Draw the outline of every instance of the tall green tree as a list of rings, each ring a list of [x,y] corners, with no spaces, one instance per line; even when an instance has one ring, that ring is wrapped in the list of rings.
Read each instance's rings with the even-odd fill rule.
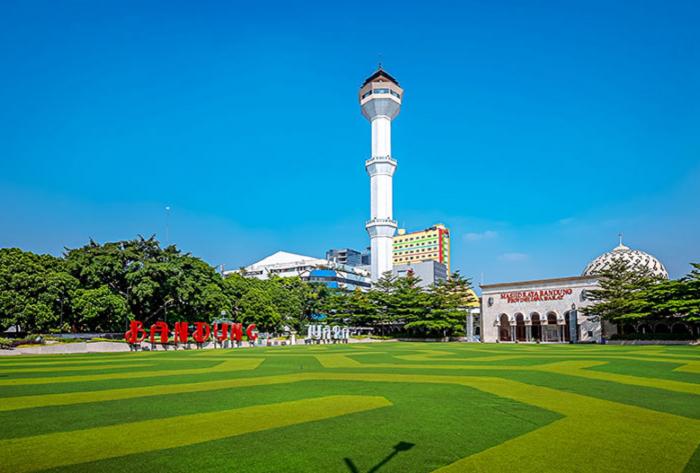
[[[279,330],[282,322],[282,318],[271,298],[269,294],[259,287],[252,287],[242,298],[239,303],[241,320],[247,324],[251,323],[255,323],[260,331],[275,332]]]
[[[107,286],[105,285],[95,289],[80,289],[76,290],[72,299],[72,306],[74,317],[74,324],[78,331],[85,332],[118,332],[126,328],[130,313],[126,302],[123,297],[112,292]]]
[[[146,238],[140,237],[132,240],[99,244],[93,241],[80,248],[67,250],[65,258],[68,271],[79,280],[84,289],[97,289],[104,286],[125,300],[132,315],[147,324],[164,319],[186,321],[209,320],[218,317],[222,310],[231,311],[231,304],[224,291],[222,278],[212,267],[198,258],[182,253],[173,245],[162,249],[155,237]]]
[[[700,264],[691,263],[692,269],[689,274],[678,280],[671,280],[661,281],[646,288],[635,294],[635,299],[633,303],[633,311],[627,317],[636,319],[647,318],[673,318],[690,322],[700,322]]]
[[[462,277],[458,272],[454,272],[449,279],[439,282],[431,287],[429,292],[430,304],[430,310],[421,318],[406,325],[406,328],[415,330],[419,333],[427,335],[439,335],[443,337],[463,333],[467,309],[478,304],[478,300],[472,289],[470,280]]]
[[[394,305],[394,293],[396,290],[396,285],[399,278],[388,271],[381,275],[369,292],[369,299],[374,308],[375,314],[374,323],[375,327],[379,328],[382,335],[386,334],[386,328],[391,327],[396,317]]]
[[[424,326],[420,322],[427,319],[431,312],[431,299],[429,293],[420,286],[421,279],[416,277],[413,272],[408,272],[405,277],[396,278],[393,282],[393,290],[389,292],[388,298],[389,320],[396,325],[402,325],[409,330]]]
[[[19,326],[21,330],[29,332],[45,332],[57,330],[61,324],[70,320],[71,297],[72,291],[78,287],[79,282],[65,272],[63,260],[49,255],[38,255],[15,248],[0,249],[0,328],[4,330],[12,326]]]
[[[637,267],[633,268],[624,260],[619,258],[613,260],[608,268],[596,274],[599,279],[599,289],[588,291],[588,298],[594,303],[582,309],[583,313],[591,317],[614,322],[619,322],[640,317],[640,294],[659,282],[659,278],[654,276],[649,269]]]

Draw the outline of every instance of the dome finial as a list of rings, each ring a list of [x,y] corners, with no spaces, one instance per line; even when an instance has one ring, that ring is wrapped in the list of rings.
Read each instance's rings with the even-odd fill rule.
[[[619,241],[619,245],[612,251],[620,251],[629,250],[629,247],[625,246],[623,242],[623,234],[621,231],[618,235]]]

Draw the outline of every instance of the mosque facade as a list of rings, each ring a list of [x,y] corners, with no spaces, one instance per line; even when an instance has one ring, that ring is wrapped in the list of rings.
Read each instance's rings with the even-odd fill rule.
[[[627,247],[621,242],[616,248],[599,256],[588,264],[580,276],[512,282],[481,285],[481,339],[486,342],[518,342],[567,343],[571,341],[582,342],[599,342],[619,332],[619,326],[583,315],[581,309],[594,303],[588,297],[590,291],[598,288],[598,274],[608,268],[615,260],[622,259],[632,268],[646,268],[657,276],[668,279],[668,272],[660,261],[648,253]],[[647,324],[647,327],[631,327],[630,329],[653,332],[657,330],[674,331],[674,326]],[[679,330],[688,328],[678,326]]]

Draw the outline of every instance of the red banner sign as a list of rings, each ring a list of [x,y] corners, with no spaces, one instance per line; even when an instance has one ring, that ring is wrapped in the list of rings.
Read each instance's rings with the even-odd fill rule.
[[[193,328],[192,337],[195,342],[199,344],[205,343],[211,339],[222,343],[228,340],[238,342],[243,341],[243,325],[239,323],[214,323],[213,332],[210,324],[202,322],[195,322]],[[125,341],[131,344],[139,344],[148,336],[151,343],[167,344],[170,339],[170,330],[167,323],[160,321],[151,325],[150,330],[146,331],[142,322],[138,321],[131,321],[129,330],[125,334]],[[175,343],[187,343],[189,338],[189,324],[185,322],[175,322],[173,339]],[[258,335],[255,324],[249,324],[245,331],[248,341],[256,342]]]
[[[564,297],[572,294],[572,289],[569,288],[565,289],[548,289],[528,291],[518,291],[502,293],[500,295],[501,300],[506,300],[507,303],[546,301],[562,300]]]

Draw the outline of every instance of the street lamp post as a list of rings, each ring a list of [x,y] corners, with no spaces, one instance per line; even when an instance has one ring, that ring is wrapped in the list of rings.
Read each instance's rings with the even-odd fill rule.
[[[165,227],[166,233],[166,246],[169,246],[170,243],[169,238],[169,225],[170,213],[171,207],[166,205],[165,209],[166,213],[166,229]]]
[[[63,298],[60,298],[60,297],[55,300],[58,302],[59,302],[61,307],[60,312],[60,325],[62,328],[63,324],[63,318],[64,306],[64,302]]]

